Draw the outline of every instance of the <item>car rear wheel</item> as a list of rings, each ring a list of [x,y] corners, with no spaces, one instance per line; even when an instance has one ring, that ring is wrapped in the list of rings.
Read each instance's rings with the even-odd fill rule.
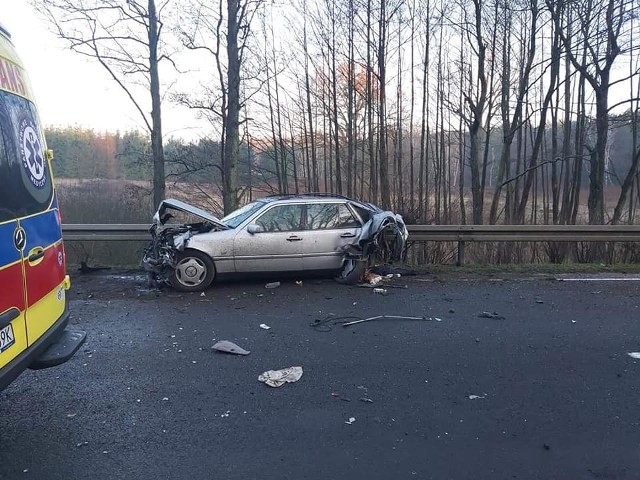
[[[215,276],[215,267],[211,258],[205,253],[195,250],[186,250],[177,255],[177,259],[176,266],[169,279],[171,284],[175,289],[186,292],[204,291],[212,282]]]

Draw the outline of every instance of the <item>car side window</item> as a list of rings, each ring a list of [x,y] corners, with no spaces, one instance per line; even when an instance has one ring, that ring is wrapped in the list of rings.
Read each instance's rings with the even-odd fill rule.
[[[358,227],[359,223],[345,204],[315,204],[313,205],[307,205],[307,229],[314,230],[352,228]]]
[[[265,232],[272,232],[291,231],[302,230],[302,205],[280,205],[271,208],[258,218],[255,223],[263,228]]]

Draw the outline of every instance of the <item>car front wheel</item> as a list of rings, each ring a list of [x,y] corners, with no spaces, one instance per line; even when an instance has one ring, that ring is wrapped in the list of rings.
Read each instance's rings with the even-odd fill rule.
[[[170,283],[175,289],[186,292],[204,291],[212,282],[215,276],[215,267],[211,258],[205,253],[195,250],[186,250],[177,255],[177,259],[176,266],[170,277]]]

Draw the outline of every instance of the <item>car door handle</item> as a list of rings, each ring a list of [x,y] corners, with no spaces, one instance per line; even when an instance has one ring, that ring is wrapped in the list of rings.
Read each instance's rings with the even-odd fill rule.
[[[0,315],[0,328],[3,328],[8,325],[15,319],[19,317],[20,313],[20,311],[16,308],[14,307],[1,314]]]
[[[340,235],[341,238],[352,238],[356,236],[354,233],[345,233]]]
[[[45,253],[44,249],[41,247],[36,247],[29,252],[28,260],[29,264],[33,266],[35,264],[39,263],[40,260],[44,257]]]
[[[303,238],[293,235],[289,237],[288,236],[287,241],[293,242],[294,241],[301,241],[302,239]]]

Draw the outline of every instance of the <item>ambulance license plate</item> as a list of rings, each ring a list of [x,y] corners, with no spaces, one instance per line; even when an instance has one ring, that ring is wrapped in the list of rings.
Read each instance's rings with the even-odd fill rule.
[[[0,352],[3,352],[15,343],[15,339],[13,329],[11,324],[10,324],[0,330]]]

